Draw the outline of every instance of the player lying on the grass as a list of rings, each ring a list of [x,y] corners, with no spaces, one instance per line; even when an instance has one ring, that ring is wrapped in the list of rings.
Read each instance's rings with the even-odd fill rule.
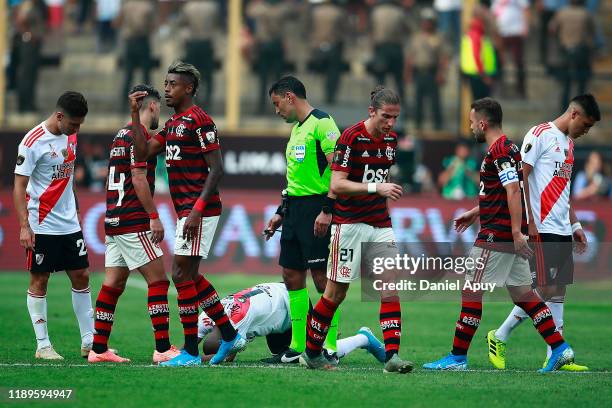
[[[521,155],[517,147],[502,131],[502,109],[498,102],[489,97],[473,102],[469,116],[471,129],[478,143],[487,143],[488,149],[481,166],[479,205],[455,219],[455,229],[461,234],[480,216],[480,230],[469,256],[478,267],[467,271],[465,280],[474,283],[494,283],[498,287],[506,287],[514,303],[526,311],[533,321],[536,329],[553,351],[548,363],[541,371],[545,372],[557,370],[563,365],[572,362],[574,357],[573,351],[556,329],[551,312],[542,299],[531,287],[532,280],[528,260],[533,254],[525,235],[527,231],[526,217],[521,188]],[[481,321],[483,291],[464,289],[462,293],[461,312],[456,325],[452,351],[447,356],[422,366],[427,369],[438,370],[467,370],[467,353],[474,335]]]
[[[530,242],[535,242],[535,256],[531,265],[538,292],[545,300],[550,309],[558,331],[563,332],[563,316],[566,287],[573,282],[574,264],[572,252],[573,241],[577,244],[575,249],[580,253],[586,250],[587,241],[586,236],[570,204],[570,188],[574,159],[574,141],[587,134],[589,130],[601,117],[598,105],[594,97],[589,94],[574,97],[565,112],[552,122],[547,122],[531,128],[525,137],[521,151],[523,163],[523,178],[525,186],[525,199],[528,213]],[[488,332],[487,339],[490,361],[497,369],[505,369],[506,342],[513,330],[528,317],[525,311],[516,305],[499,329]],[[572,363],[561,366],[560,370],[569,371],[587,371],[588,367]],[[546,359],[550,358],[551,350],[548,346]]]
[[[87,102],[81,93],[68,91],[59,96],[55,112],[44,121],[28,132],[19,145],[15,169],[14,192],[14,202],[20,226],[19,242],[26,250],[26,267],[30,274],[30,282],[27,294],[27,305],[37,341],[36,359],[64,359],[52,347],[47,328],[47,286],[51,273],[65,270],[71,282],[73,308],[78,321],[81,337],[81,355],[86,358],[93,343],[93,312],[90,294],[87,249],[84,241],[78,214],[78,201],[73,189],[73,175],[77,149],[77,134],[88,112]]]
[[[250,342],[256,337],[265,337],[270,351],[275,355],[284,356],[291,343],[291,321],[289,309],[289,296],[288,291],[284,283],[262,283],[223,298],[221,302],[235,329]],[[372,333],[368,327],[362,327],[356,335],[337,340],[337,352],[329,356],[330,359],[335,357],[340,358],[345,356],[357,348],[363,348],[374,355],[376,359],[384,364],[385,358],[385,351],[384,346]],[[203,341],[203,359],[209,359],[218,351],[220,340],[220,331],[203,311],[198,318],[198,335],[199,341]],[[225,361],[233,361],[235,354],[231,354]],[[287,363],[297,363],[296,359],[288,359]]]
[[[392,131],[400,112],[400,99],[394,91],[378,86],[371,94],[368,119],[360,122],[345,130],[337,143],[332,166],[331,190],[337,197],[333,211],[330,252],[328,262],[326,290],[309,315],[306,349],[299,358],[301,364],[313,369],[333,369],[333,365],[324,357],[321,351],[334,314],[345,297],[351,282],[359,278],[361,265],[362,243],[383,243],[377,248],[383,251],[375,256],[395,257],[398,253],[387,204],[387,199],[396,200],[404,193],[401,186],[387,182],[389,170],[396,160],[397,135]],[[381,292],[381,299],[379,317],[386,350],[384,372],[406,373],[412,371],[413,363],[400,359],[399,352],[401,333],[401,309],[399,298],[395,292]],[[371,246],[365,255],[369,256],[372,251]]]
[[[96,302],[95,327],[94,343],[88,357],[89,363],[106,362],[129,362],[130,360],[117,355],[107,346],[114,320],[115,309],[119,298],[123,292],[131,270],[138,270],[144,277],[148,285],[148,311],[152,322],[155,340],[155,349],[153,353],[153,362],[158,363],[167,361],[177,356],[179,352],[169,341],[169,311],[167,295],[169,282],[164,270],[162,259],[163,253],[159,245],[165,235],[153,198],[155,182],[156,155],[143,162],[135,161],[131,122],[118,132],[111,145],[106,196],[107,208],[105,218],[106,247],[105,258],[105,278]],[[157,90],[147,85],[138,85],[129,93],[146,92],[146,96],[141,100],[140,115],[143,132],[148,140],[150,137],[148,131],[158,129],[160,108],[160,96]]]
[[[211,117],[194,103],[200,80],[200,72],[192,65],[176,60],[168,69],[165,80],[164,95],[167,106],[173,108],[175,112],[159,133],[147,141],[141,129],[138,104],[147,92],[137,92],[130,95],[131,105],[132,127],[136,161],[145,161],[165,150],[170,193],[177,216],[172,276],[177,292],[179,315],[185,339],[184,346],[179,355],[170,360],[160,363],[161,366],[170,367],[200,365],[197,337],[198,307],[207,312],[220,328],[223,340],[217,356],[211,360],[211,364],[219,363],[231,352],[244,348],[246,343],[233,328],[220,303],[218,294],[212,285],[199,271],[200,260],[207,258],[222,210],[218,184],[223,174],[223,164],[217,128]]]

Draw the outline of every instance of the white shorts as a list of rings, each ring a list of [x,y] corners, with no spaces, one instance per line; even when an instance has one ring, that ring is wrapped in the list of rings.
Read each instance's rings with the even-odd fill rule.
[[[106,245],[105,258],[105,267],[126,267],[130,270],[134,270],[162,256],[163,252],[159,245],[152,242],[151,237],[151,230],[146,232],[132,233],[110,236],[106,236],[105,241]]]
[[[473,259],[473,263],[476,267],[466,271],[465,280],[470,282],[495,283],[496,287],[513,286],[531,286],[532,280],[528,259],[527,260],[516,254],[497,251],[474,246],[469,253],[469,257]]]
[[[211,217],[203,217],[198,232],[192,241],[183,240],[183,226],[187,217],[185,217],[178,219],[176,225],[176,231],[174,251],[174,255],[191,256],[199,256],[206,259],[210,250],[220,216],[215,216]]]
[[[368,259],[374,256],[395,257],[398,253],[394,235],[392,228],[388,227],[379,228],[362,223],[354,224],[332,224],[331,231],[330,252],[327,267],[327,278],[335,282],[348,283],[359,278],[360,274],[362,251],[362,243],[388,243],[383,247],[377,245],[375,250],[377,254],[363,254]]]

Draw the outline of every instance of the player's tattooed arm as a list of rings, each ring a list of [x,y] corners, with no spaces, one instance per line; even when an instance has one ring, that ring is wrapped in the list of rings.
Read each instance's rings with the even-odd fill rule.
[[[147,93],[146,91],[138,91],[129,95],[131,115],[132,124],[131,133],[134,143],[136,161],[143,162],[158,154],[162,151],[163,147],[158,141],[153,138],[151,138],[148,142],[143,131],[143,126],[140,119],[140,110],[142,106],[143,100]]]
[[[183,231],[183,239],[190,240],[194,237],[199,226],[204,208],[200,205],[200,209],[197,208],[199,203],[205,204],[216,192],[218,184],[224,173],[222,156],[220,149],[215,149],[208,152],[203,153],[209,168],[209,173],[204,184],[203,189],[199,197],[187,218],[184,224]]]
[[[147,213],[150,214],[157,214],[157,210],[154,202],[146,176],[146,167],[133,167],[131,171],[133,185],[138,199]],[[150,222],[150,227],[152,234],[152,239],[153,243],[160,243],[164,237],[164,231],[163,226],[158,217],[156,218],[151,217]]]
[[[13,195],[14,203],[17,214],[20,227],[20,244],[27,249],[33,249],[35,244],[35,236],[29,225],[26,197],[26,188],[30,177],[17,174],[15,174]]]

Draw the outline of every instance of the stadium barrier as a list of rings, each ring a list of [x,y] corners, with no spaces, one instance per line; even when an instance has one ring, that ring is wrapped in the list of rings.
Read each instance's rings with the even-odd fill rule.
[[[280,199],[278,191],[273,190],[245,191],[225,189],[221,193],[224,209],[208,259],[201,264],[202,271],[213,273],[250,273],[281,274],[277,263],[280,232],[267,242],[262,239],[261,234],[267,221],[274,214]],[[475,225],[459,236],[452,228],[453,218],[475,205],[476,201],[446,201],[437,196],[408,196],[390,206],[397,242],[451,242],[462,241],[468,246],[473,243],[476,231]],[[576,212],[583,225],[590,243],[588,253],[577,258],[577,268],[592,269],[589,265],[597,259],[603,259],[599,250],[605,247],[602,243],[609,242],[612,228],[612,214],[609,210],[609,201],[576,204]],[[92,271],[102,271],[104,266],[104,229],[105,199],[103,193],[79,192],[78,196],[81,210],[81,219]],[[19,245],[19,227],[13,205],[12,192],[5,190],[0,192],[0,271],[23,270],[25,266],[25,252]],[[174,244],[175,230],[175,214],[169,195],[156,195],[155,199],[165,230],[165,237],[162,247],[165,254],[170,255]],[[170,266],[171,256],[165,256],[166,265]]]

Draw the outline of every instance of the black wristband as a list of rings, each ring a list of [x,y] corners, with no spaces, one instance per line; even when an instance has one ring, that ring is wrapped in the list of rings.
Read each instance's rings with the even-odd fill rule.
[[[279,205],[275,213],[276,214],[281,216],[282,218],[284,215],[284,209],[282,204],[280,205]]]
[[[322,207],[322,212],[326,214],[329,214],[333,212],[334,205],[336,201],[335,199],[328,196],[326,196]]]

